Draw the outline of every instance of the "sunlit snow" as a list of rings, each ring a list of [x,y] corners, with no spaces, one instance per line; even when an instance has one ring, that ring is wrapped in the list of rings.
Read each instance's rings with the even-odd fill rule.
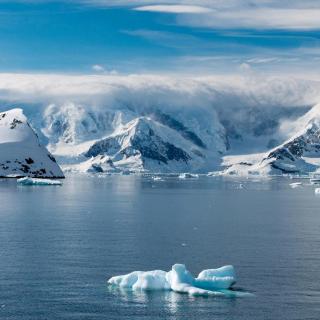
[[[229,289],[235,284],[236,280],[234,267],[230,265],[215,269],[210,269],[204,270],[195,278],[186,268],[184,264],[175,264],[169,272],[161,271],[163,270],[143,271],[135,271],[125,275],[115,276],[108,280],[109,284],[121,288],[136,291],[171,290],[180,293],[185,293],[197,296],[227,296],[234,297],[250,295],[250,294]]]

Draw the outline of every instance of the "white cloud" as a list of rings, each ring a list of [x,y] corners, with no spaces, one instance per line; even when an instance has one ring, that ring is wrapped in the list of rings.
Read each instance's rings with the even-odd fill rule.
[[[152,75],[129,75],[125,76],[99,75],[77,75],[39,74],[8,74],[0,73],[0,100],[7,101],[42,103],[57,103],[71,101],[93,105],[113,106],[120,103],[127,105],[133,104],[142,108],[149,106],[175,106],[173,105],[204,107],[213,106],[224,108],[234,104],[255,106],[259,105],[270,106],[302,106],[319,103],[320,81],[297,80],[287,76],[279,77],[266,76],[252,71],[249,66],[250,72],[243,75],[235,74],[227,76],[189,77],[180,77]],[[248,71],[245,66],[241,71]]]
[[[275,29],[304,30],[309,30],[320,29],[320,0],[70,0],[66,1],[70,3],[79,3],[85,5],[107,8],[111,7],[133,9],[141,11],[150,11],[162,13],[174,13],[178,15],[178,23],[185,25],[196,27],[221,28],[226,29],[240,28]],[[31,2],[35,3],[54,2],[53,0],[12,0],[12,2]],[[0,2],[7,2],[7,0],[0,0]]]
[[[213,11],[200,17],[194,16],[182,16],[178,19],[178,23],[185,24],[196,27],[220,28],[231,29],[241,28],[256,29],[268,29],[305,30],[320,29],[320,9],[311,9],[271,8],[250,8],[242,9],[236,8],[229,10],[221,10]]]
[[[235,28],[278,29],[301,30],[307,30],[320,29],[320,4],[319,0],[249,0],[161,0],[82,0],[87,4],[105,7],[110,7],[121,6],[141,11],[150,11],[162,13],[174,13],[178,15],[178,23],[195,27],[201,27],[231,29]]]
[[[316,105],[320,100],[320,81],[313,81],[299,80],[288,77],[267,77],[262,74],[257,74],[250,68],[242,66],[241,71],[242,75],[199,77],[181,77],[150,75],[129,75],[125,76],[95,75],[22,74],[0,74],[0,99],[2,103],[0,110],[4,111],[12,107],[22,107],[33,122],[40,128],[42,116],[48,106],[53,105],[58,109],[67,106],[76,106],[75,111],[79,107],[89,113],[93,112],[98,116],[119,110],[131,110],[127,113],[142,114],[151,110],[162,110],[163,112],[198,115],[203,111],[218,112],[220,118],[232,123],[241,124],[242,128],[247,128],[249,118],[256,124],[252,119],[252,112],[256,108],[255,116],[261,120],[266,115],[271,119],[279,120],[282,110],[286,112],[290,109],[290,113],[298,113],[305,112],[307,106]]]
[[[200,6],[184,5],[153,5],[149,6],[145,6],[139,7],[134,8],[134,10],[139,11],[157,12],[168,13],[173,13],[180,14],[178,13],[193,14],[208,13],[212,11],[212,9],[205,7]]]
[[[118,75],[118,71],[114,70],[107,70],[104,66],[97,64],[96,64],[92,66],[92,70],[96,72],[97,73],[107,74],[111,75],[115,76],[113,75]]]
[[[104,72],[105,70],[105,68],[103,66],[96,64],[92,66],[92,70],[98,72]]]

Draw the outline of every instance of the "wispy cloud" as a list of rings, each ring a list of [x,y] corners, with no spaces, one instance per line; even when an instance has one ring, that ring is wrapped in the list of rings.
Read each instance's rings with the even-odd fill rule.
[[[320,9],[306,9],[276,8],[246,8],[248,9],[219,10],[204,14],[200,17],[192,15],[178,17],[178,23],[196,27],[218,28],[229,29],[267,29],[290,30],[307,30],[320,29]]]
[[[223,0],[165,0],[161,1],[155,0],[121,0],[117,1],[111,0],[82,0],[88,4],[107,7],[116,6],[124,6],[133,10],[166,13],[173,13],[177,15],[177,22],[181,24],[197,27],[232,29],[240,28],[245,29],[251,28],[258,29],[270,29],[307,30],[320,29],[320,2],[317,0],[306,0],[302,1],[298,0],[231,0],[227,1]]]
[[[315,30],[320,29],[320,4],[319,0],[230,0],[141,0],[60,0],[69,4],[81,4],[103,8],[120,7],[142,12],[157,12],[160,14],[176,14],[178,23],[185,25],[196,27],[218,28],[227,29],[269,29],[292,30]],[[33,3],[37,4],[55,2],[52,0],[0,0],[0,3]]]
[[[182,5],[149,5],[151,6],[146,6],[138,7],[134,8],[134,10],[139,11],[158,12],[167,13],[173,13],[180,14],[178,13],[191,14],[195,14],[208,13],[212,11],[212,9],[205,7],[200,6]]]

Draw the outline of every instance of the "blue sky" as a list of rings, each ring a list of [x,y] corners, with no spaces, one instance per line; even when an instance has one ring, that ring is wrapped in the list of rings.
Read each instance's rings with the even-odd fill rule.
[[[78,0],[60,1],[32,0],[8,1],[0,0],[0,72],[54,72],[77,73],[178,73],[203,74],[232,72],[240,68],[254,68],[259,70],[275,72],[294,72],[319,71],[320,53],[320,2],[313,0],[298,1],[252,0],[192,0],[163,1],[143,0]]]

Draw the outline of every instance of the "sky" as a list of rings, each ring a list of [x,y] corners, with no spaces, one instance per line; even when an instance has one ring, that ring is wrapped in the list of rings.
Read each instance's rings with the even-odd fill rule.
[[[176,0],[68,0],[62,1],[36,0],[0,0],[0,72],[16,72],[108,74],[112,75],[157,73],[158,74],[180,74],[203,75],[258,71],[273,73],[318,74],[320,70],[320,0]]]

